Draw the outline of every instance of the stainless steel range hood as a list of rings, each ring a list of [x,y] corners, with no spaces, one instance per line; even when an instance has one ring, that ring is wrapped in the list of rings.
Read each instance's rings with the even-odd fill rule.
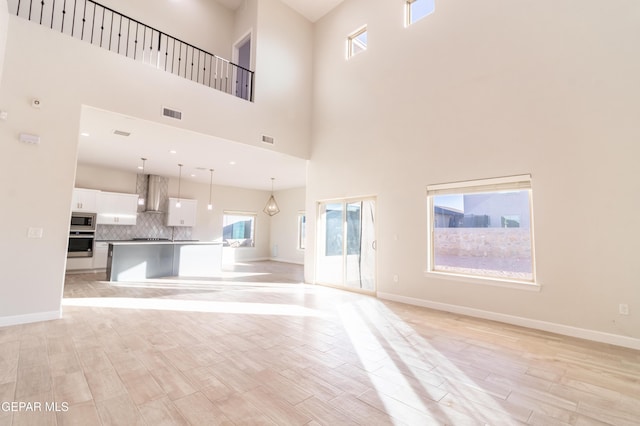
[[[163,213],[162,208],[164,203],[162,203],[162,193],[163,185],[166,185],[165,180],[161,176],[153,175],[148,175],[148,184],[146,202],[146,207],[145,212],[150,213]]]

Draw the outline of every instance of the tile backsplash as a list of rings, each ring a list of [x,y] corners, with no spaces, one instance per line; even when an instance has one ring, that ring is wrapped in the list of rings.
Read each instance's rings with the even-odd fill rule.
[[[139,206],[137,216],[136,225],[129,226],[123,225],[97,225],[96,230],[96,240],[130,240],[136,238],[154,238],[174,240],[192,240],[192,227],[169,227],[165,225],[166,221],[166,213],[150,213],[144,212],[145,206]],[[138,195],[142,195],[146,200],[148,181],[148,175],[138,175],[136,186]],[[168,178],[161,178],[160,190],[161,206],[166,206],[168,199]]]

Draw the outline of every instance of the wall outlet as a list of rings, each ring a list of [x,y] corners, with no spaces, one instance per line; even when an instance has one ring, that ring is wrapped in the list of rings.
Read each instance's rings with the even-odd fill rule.
[[[393,278],[394,283],[398,283],[399,279],[398,275],[394,275]]]
[[[629,315],[629,308],[628,304],[619,304],[619,314],[624,315]]]

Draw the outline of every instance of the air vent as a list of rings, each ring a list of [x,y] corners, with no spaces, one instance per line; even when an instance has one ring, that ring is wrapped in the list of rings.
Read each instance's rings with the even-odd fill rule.
[[[173,118],[174,119],[181,120],[182,118],[182,112],[172,109],[165,107],[163,107],[162,111],[162,115],[165,117]]]
[[[274,138],[270,136],[263,135],[262,138],[262,142],[265,143],[273,145],[274,143]]]
[[[123,130],[117,130],[117,129],[112,132],[116,135],[127,137],[131,135],[131,132],[121,131]]]

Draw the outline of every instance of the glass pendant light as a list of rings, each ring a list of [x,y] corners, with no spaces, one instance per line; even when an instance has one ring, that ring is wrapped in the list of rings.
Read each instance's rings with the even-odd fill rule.
[[[183,164],[178,164],[179,168],[179,172],[178,191],[178,195],[176,204],[176,208],[181,208],[181,203],[180,199],[181,193],[181,172]]]
[[[143,172],[141,173],[144,180],[145,175],[145,163],[147,159],[145,158],[141,158],[142,162],[142,166],[137,167]],[[145,198],[143,195],[139,195],[138,200],[138,205],[143,206],[145,203]],[[138,187],[137,183],[138,183],[137,174],[136,179],[136,192],[138,191]]]
[[[272,184],[271,195],[267,202],[267,203],[264,208],[263,211],[270,216],[272,216],[280,212],[280,210],[277,204],[273,194],[273,181],[276,179],[272,177],[271,180],[272,180]]]
[[[213,175],[214,169],[210,169],[210,181],[209,202],[207,208],[209,211],[213,210],[212,197],[212,185]]]

